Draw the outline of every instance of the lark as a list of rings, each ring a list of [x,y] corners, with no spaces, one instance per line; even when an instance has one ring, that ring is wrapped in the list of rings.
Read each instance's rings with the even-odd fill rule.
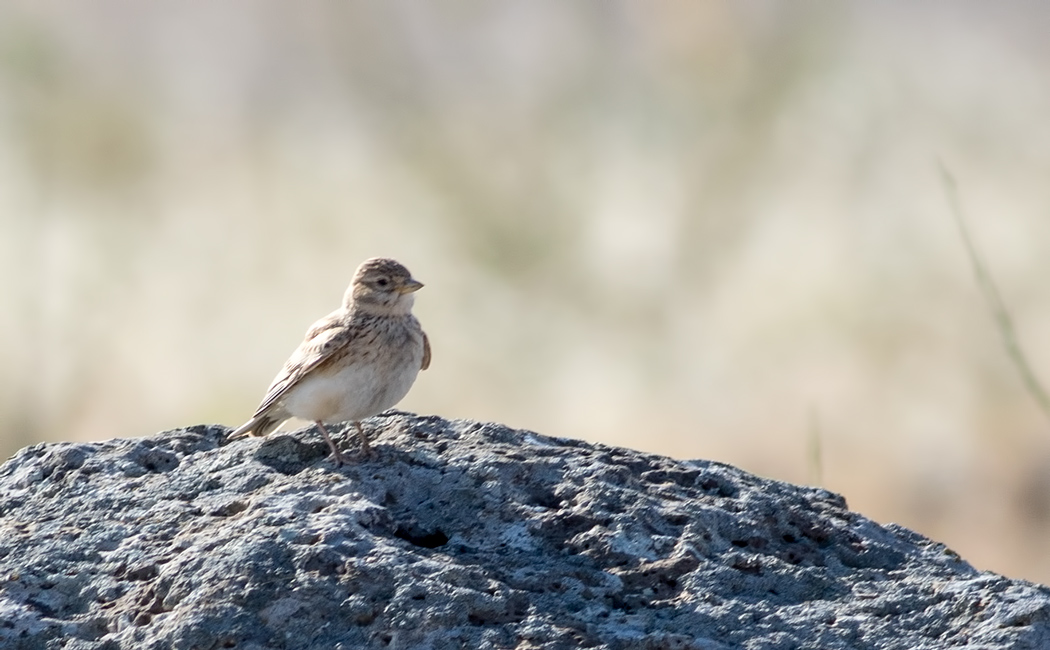
[[[251,419],[232,433],[230,439],[251,435],[265,436],[292,416],[313,421],[325,439],[338,466],[346,461],[326,429],[325,423],[352,421],[359,436],[362,456],[370,453],[369,443],[360,421],[394,406],[408,393],[419,372],[429,367],[431,356],[429,340],[411,311],[414,301],[414,292],[423,287],[402,264],[390,258],[371,258],[357,268],[340,308],[313,324],[306,333],[305,338],[273,381]]]

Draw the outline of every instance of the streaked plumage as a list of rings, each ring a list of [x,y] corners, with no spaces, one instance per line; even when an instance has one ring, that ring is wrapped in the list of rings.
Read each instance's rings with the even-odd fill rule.
[[[429,342],[418,321],[411,313],[415,291],[422,287],[401,264],[389,258],[372,258],[362,263],[357,270],[340,308],[313,324],[300,344],[271,384],[253,417],[231,434],[230,439],[250,435],[265,436],[290,417],[298,417],[315,422],[328,443],[338,464],[343,458],[322,423],[353,421],[361,440],[363,453],[369,453],[368,442],[359,421],[393,407],[407,394],[419,371],[429,367],[431,357]]]

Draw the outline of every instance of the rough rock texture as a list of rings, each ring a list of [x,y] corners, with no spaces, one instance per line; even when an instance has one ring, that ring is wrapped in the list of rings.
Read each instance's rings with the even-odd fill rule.
[[[847,509],[843,498],[829,492],[766,480],[722,464],[668,458],[485,424],[392,412],[368,421],[376,455],[349,467],[335,468],[320,437],[311,430],[225,444],[225,426],[196,426],[146,438],[87,444],[41,444],[23,450],[0,468],[0,648],[139,649],[288,648],[506,648],[785,649],[1050,648],[1050,589],[977,571],[948,549],[900,527],[881,526]],[[342,429],[336,437],[348,446],[353,432]]]

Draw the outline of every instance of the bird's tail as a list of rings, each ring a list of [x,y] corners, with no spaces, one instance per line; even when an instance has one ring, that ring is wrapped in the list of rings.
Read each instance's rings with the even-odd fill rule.
[[[231,440],[248,436],[264,436],[268,434],[278,427],[286,418],[280,418],[276,417],[272,414],[258,414],[232,432],[226,439]]]

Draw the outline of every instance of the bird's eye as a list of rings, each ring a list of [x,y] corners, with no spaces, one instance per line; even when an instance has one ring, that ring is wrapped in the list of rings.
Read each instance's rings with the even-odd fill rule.
[[[376,280],[376,282],[377,286],[381,288],[385,288],[390,285],[390,281],[386,278],[380,278]]]

